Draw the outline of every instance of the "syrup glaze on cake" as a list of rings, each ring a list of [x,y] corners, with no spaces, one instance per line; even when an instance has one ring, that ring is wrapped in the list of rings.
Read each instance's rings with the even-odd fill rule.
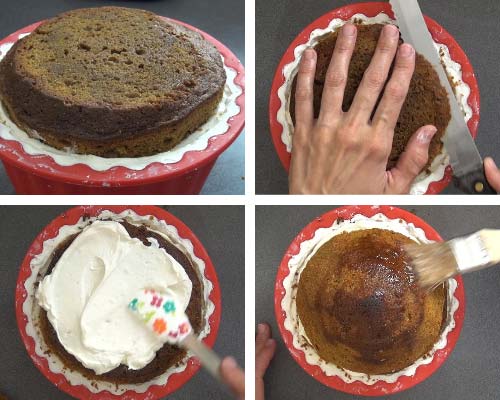
[[[404,150],[410,138],[420,127],[430,124],[436,126],[437,131],[430,145],[429,152],[429,158],[426,168],[428,168],[436,156],[441,153],[443,145],[441,139],[445,132],[451,117],[447,93],[441,84],[438,75],[432,66],[424,57],[417,53],[415,71],[413,75],[407,97],[403,106],[395,129],[391,153],[387,165],[388,169],[394,167],[399,157]],[[345,112],[349,110],[364,73],[373,57],[383,24],[362,24],[355,21],[358,31],[356,44],[350,64],[342,108]],[[338,36],[338,30],[323,36],[314,47],[317,53],[317,65],[314,86],[314,112],[316,118],[319,114],[323,88],[326,74]],[[295,76],[292,86],[289,111],[293,122],[295,122],[295,100],[294,96],[297,76]]]
[[[0,64],[0,97],[11,119],[31,136],[40,140],[57,149],[69,149],[73,152],[108,157],[135,157],[151,155],[170,149],[205,122],[214,113],[223,93],[226,77],[221,57],[216,48],[197,33],[146,11],[115,7],[100,7],[69,11],[43,23],[29,35],[16,42]]]
[[[298,315],[310,342],[321,358],[342,368],[368,374],[383,374],[395,372],[405,368],[430,351],[440,335],[446,315],[445,291],[443,285],[428,295],[417,286],[402,246],[412,240],[401,234],[383,229],[371,229],[339,234],[321,246],[305,266],[299,280],[296,301]]]

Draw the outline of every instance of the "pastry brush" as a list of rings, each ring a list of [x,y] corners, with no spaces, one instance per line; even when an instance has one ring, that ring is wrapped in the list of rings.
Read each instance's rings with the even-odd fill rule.
[[[154,334],[158,336],[163,343],[173,344],[186,349],[190,351],[199,359],[201,363],[216,379],[221,380],[220,369],[221,360],[217,354],[196,337],[194,333],[188,318],[183,309],[178,307],[178,301],[173,294],[167,293],[161,293],[151,289],[144,289],[136,294],[136,295],[130,302],[128,306],[129,310],[145,324]]]
[[[465,237],[456,238],[446,242],[433,243],[429,244],[411,244],[404,247],[410,257],[417,280],[422,287],[431,290],[449,278],[458,274],[462,274],[486,268],[491,266],[500,262],[500,230],[494,230],[484,229]]]

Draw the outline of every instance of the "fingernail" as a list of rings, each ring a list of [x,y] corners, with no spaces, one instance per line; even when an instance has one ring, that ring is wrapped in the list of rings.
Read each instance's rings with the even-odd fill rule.
[[[490,168],[494,168],[496,169],[498,168],[494,160],[490,157],[486,157],[484,161],[486,165],[487,164],[490,164]]]
[[[229,356],[224,359],[224,363],[225,367],[231,369],[237,367],[237,365],[236,360],[231,356]]]
[[[386,33],[391,37],[399,37],[399,31],[397,27],[389,24],[390,25],[386,25],[385,30]]]
[[[409,57],[413,55],[414,54],[414,50],[412,46],[408,44],[402,44],[400,47],[400,52],[401,56],[405,57]]]
[[[274,339],[268,339],[266,342],[265,346],[268,347],[272,347],[274,344]]]
[[[309,48],[305,50],[303,56],[307,59],[312,59],[314,55],[314,50],[310,48]]]
[[[430,143],[434,135],[437,131],[438,130],[434,127],[428,127],[430,128],[422,129],[421,131],[418,135],[417,139],[419,143],[425,144]]]
[[[258,333],[260,334],[264,334],[266,331],[266,326],[263,324],[258,324]]]
[[[345,24],[342,30],[343,33],[347,36],[354,36],[356,32],[356,28],[354,25],[350,24]]]
[[[315,51],[312,49],[306,49],[304,52],[302,57],[303,57],[304,62],[308,64],[312,64],[314,61],[315,55]]]

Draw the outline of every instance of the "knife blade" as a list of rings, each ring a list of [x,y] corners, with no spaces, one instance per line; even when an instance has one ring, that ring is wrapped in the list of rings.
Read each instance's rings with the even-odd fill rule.
[[[403,40],[408,43],[429,62],[430,62],[438,74],[440,82],[447,92],[450,105],[451,118],[442,142],[450,156],[450,162],[453,170],[455,185],[461,190],[467,193],[487,194],[496,193],[487,182],[484,172],[483,161],[471,135],[448,78],[426,24],[417,0],[388,0],[391,6]]]

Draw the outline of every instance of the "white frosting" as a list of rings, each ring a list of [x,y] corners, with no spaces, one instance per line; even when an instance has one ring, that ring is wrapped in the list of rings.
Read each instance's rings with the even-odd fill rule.
[[[108,372],[122,364],[126,365],[131,369],[141,369],[149,363],[163,344],[160,338],[145,328],[144,324],[130,313],[127,306],[136,292],[153,287],[160,291],[168,291],[176,296],[178,307],[185,311],[190,299],[192,284],[182,266],[164,250],[154,246],[147,247],[138,238],[132,238],[120,223],[113,221],[96,221],[82,231],[64,253],[50,274],[43,279],[37,292],[39,303],[46,311],[60,342],[69,353],[73,355],[86,367],[93,370],[98,374]]]
[[[298,71],[298,67],[302,54],[306,49],[314,47],[322,37],[338,29],[348,21],[339,19],[333,19],[325,29],[319,28],[312,31],[307,42],[298,46],[294,50],[294,55],[295,59],[290,63],[285,65],[283,69],[283,73],[285,80],[283,84],[278,90],[278,94],[281,104],[276,117],[278,122],[282,125],[283,129],[281,136],[281,140],[285,145],[288,152],[291,152],[294,127],[289,111],[292,81]],[[446,45],[438,43],[434,43],[443,63],[447,73],[452,79],[456,86],[454,88],[458,102],[464,113],[464,117],[466,122],[472,117],[472,110],[467,102],[470,92],[470,88],[462,79],[461,65],[452,60],[448,49]],[[449,156],[443,147],[443,152],[437,156],[433,161],[430,168],[430,174],[423,172],[416,178],[410,190],[410,194],[424,194],[427,190],[430,183],[436,181],[440,181],[443,177],[446,166],[449,165]],[[362,14],[357,14],[351,17],[349,21],[360,20],[365,24],[386,24],[393,21],[386,13],[381,13],[374,17],[368,17]]]
[[[447,319],[444,330],[430,352],[405,369],[392,374],[376,375],[371,375],[343,369],[322,359],[311,344],[298,315],[295,302],[297,290],[297,284],[300,279],[300,275],[310,259],[322,245],[340,233],[377,228],[390,230],[404,235],[419,243],[430,243],[423,230],[401,219],[391,219],[380,213],[370,218],[357,213],[352,219],[343,221],[336,221],[328,228],[319,228],[311,239],[301,242],[299,253],[290,258],[288,265],[289,273],[283,282],[285,294],[280,306],[285,314],[284,327],[292,334],[294,350],[303,352],[308,364],[319,366],[327,376],[336,376],[348,383],[360,381],[371,386],[378,381],[394,383],[402,376],[413,376],[420,365],[428,364],[432,361],[436,351],[445,347],[447,343],[447,336],[455,327],[454,313],[458,308],[458,301],[454,294],[458,283],[453,279],[447,280]]]
[[[56,236],[43,242],[43,248],[34,245],[29,254],[32,258],[30,265],[32,273],[23,284],[28,294],[23,303],[23,313],[27,320],[26,333],[35,341],[35,351],[38,356],[47,360],[51,372],[64,375],[65,379],[72,385],[77,386],[82,385],[92,393],[98,393],[104,391],[119,396],[128,391],[139,393],[144,393],[153,385],[166,386],[171,375],[183,372],[186,368],[188,358],[193,357],[192,353],[188,352],[186,357],[178,364],[170,368],[161,375],[148,382],[141,384],[123,384],[117,385],[103,381],[90,380],[78,372],[69,370],[59,358],[50,351],[43,338],[39,323],[40,308],[35,293],[37,285],[45,274],[55,249],[70,236],[81,231],[92,222],[101,220],[126,221],[135,225],[145,225],[152,231],[160,235],[177,247],[190,259],[198,274],[203,286],[203,296],[204,306],[203,323],[199,338],[203,340],[210,332],[209,320],[215,309],[214,305],[209,297],[214,285],[205,276],[205,262],[195,255],[193,245],[190,240],[180,237],[176,228],[150,215],[140,216],[130,209],[118,214],[105,210],[97,216],[87,219],[81,218],[76,224],[62,226]],[[158,248],[157,239],[149,238],[153,246]],[[86,213],[84,208],[82,214]]]
[[[71,149],[61,150],[55,149],[32,137],[18,127],[10,118],[0,103],[0,137],[7,140],[14,140],[21,143],[25,152],[31,155],[48,155],[58,164],[62,166],[71,166],[77,164],[84,164],[97,171],[104,171],[117,166],[122,166],[134,170],[141,170],[153,163],[171,164],[179,162],[187,151],[198,151],[207,149],[209,138],[228,132],[229,126],[229,120],[241,111],[235,100],[242,94],[242,88],[234,82],[238,72],[224,64],[227,78],[222,99],[215,113],[210,119],[171,150],[151,156],[134,158],[104,158],[96,156],[72,153]],[[5,43],[0,46],[0,61],[14,44],[14,43]],[[20,39],[28,34],[21,34]],[[33,131],[34,136],[38,134]],[[42,167],[47,166],[42,163]]]

